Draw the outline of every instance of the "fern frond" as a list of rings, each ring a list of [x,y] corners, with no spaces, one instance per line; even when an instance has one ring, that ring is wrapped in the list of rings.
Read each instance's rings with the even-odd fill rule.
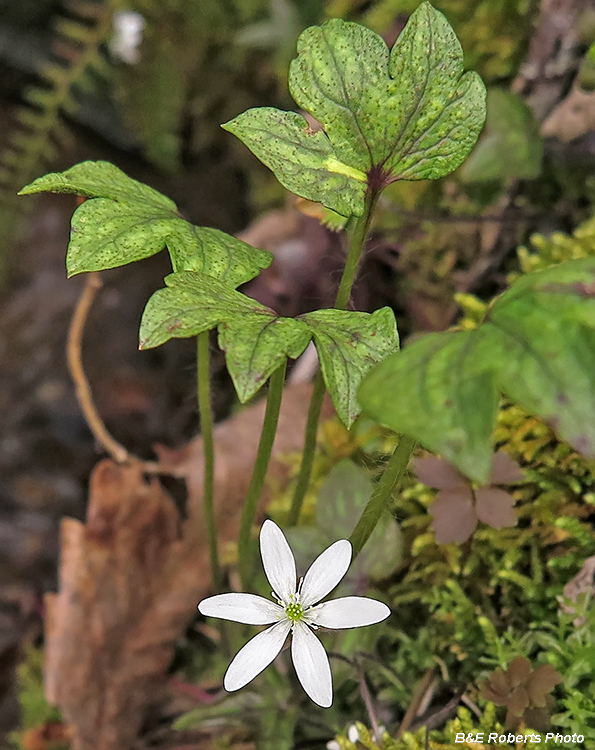
[[[52,56],[39,70],[40,83],[27,89],[22,95],[26,103],[15,114],[16,126],[6,149],[0,155],[0,243],[4,249],[4,256],[14,229],[18,213],[26,206],[26,202],[17,201],[17,191],[37,176],[56,158],[59,143],[63,140],[65,130],[62,116],[77,111],[77,92],[89,89],[93,84],[93,76],[104,75],[108,67],[101,49],[111,35],[113,12],[119,4],[118,0],[63,0],[63,13],[55,20]]]

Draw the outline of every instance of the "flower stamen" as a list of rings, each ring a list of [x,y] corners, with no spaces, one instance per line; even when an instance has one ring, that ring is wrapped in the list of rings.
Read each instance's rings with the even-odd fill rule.
[[[290,601],[285,607],[285,612],[288,618],[293,622],[297,622],[301,620],[304,616],[304,612],[303,608],[301,604],[295,601]]]

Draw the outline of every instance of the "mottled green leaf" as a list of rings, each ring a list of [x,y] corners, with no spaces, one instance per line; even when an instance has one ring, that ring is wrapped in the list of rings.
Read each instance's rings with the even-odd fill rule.
[[[486,90],[480,78],[475,72],[463,73],[463,52],[455,33],[443,15],[426,2],[421,4],[412,16],[391,52],[389,72],[397,85],[386,118],[396,121],[390,140],[392,144],[386,166],[392,175],[401,179],[436,179],[450,173],[460,165],[473,147],[484,125],[486,114]]]
[[[394,314],[390,308],[383,308],[371,314],[360,312],[333,310],[322,310],[306,314],[301,317],[313,332],[324,380],[338,415],[349,428],[361,411],[356,394],[362,379],[373,366],[398,349],[398,336]]]
[[[142,203],[155,209],[177,212],[175,203],[157,191],[129,177],[121,170],[111,163],[103,161],[87,161],[78,164],[61,173],[51,173],[39,178],[22,189],[18,195],[26,195],[44,192],[65,193],[75,194],[88,198],[103,198],[124,202],[130,201]]]
[[[219,325],[219,344],[226,355],[226,364],[235,386],[240,401],[244,402],[251,398],[287,357],[295,359],[301,355],[310,341],[311,334],[306,325],[298,319],[277,317],[272,311],[268,310],[269,315],[261,314],[239,314]]]
[[[543,147],[538,123],[532,111],[519,95],[509,91],[500,89],[490,89],[488,93],[487,106],[487,119],[485,132],[461,170],[461,178],[467,183],[508,179],[532,179],[538,176],[541,170]]]
[[[563,439],[588,456],[595,456],[595,258],[588,258],[565,263],[521,278],[496,301],[482,324],[474,331],[432,334],[413,343],[402,352],[388,358],[372,371],[363,383],[358,396],[367,413],[392,428],[416,438],[432,451],[441,453],[472,479],[485,484],[490,475],[491,452],[490,438],[500,391],[549,423]]]
[[[304,351],[312,335],[303,321],[278,317],[273,311],[250,298],[228,287],[225,283],[204,274],[190,271],[182,271],[165,277],[166,287],[155,292],[147,303],[142,317],[140,331],[140,349],[153,348],[172,338],[192,337],[218,326],[220,345],[225,352],[227,365],[239,398],[243,402],[251,398],[286,357],[296,358]]]
[[[431,334],[416,341],[401,352],[388,358],[367,377],[357,395],[366,413],[395,430],[415,437],[429,450],[443,454],[464,473],[479,480],[486,478],[491,466],[492,449],[490,439],[497,408],[498,399],[491,372],[479,366],[474,349],[474,332]]]
[[[172,201],[151,188],[130,178],[115,166],[106,162],[84,162],[62,173],[51,173],[22,189],[21,194],[44,192],[73,193],[89,198],[73,213],[72,228],[67,255],[67,269],[69,277],[82,272],[99,271],[124,265],[153,255],[167,247],[170,254],[174,270],[196,270],[223,280],[230,286],[238,286],[253,278],[272,262],[272,255],[215,229],[195,226],[183,219]]]
[[[305,30],[297,42],[298,57],[291,62],[288,87],[297,104],[316,118],[325,132],[311,132],[302,116],[271,110],[250,110],[224,126],[239,137],[276,175],[283,184],[303,197],[320,202],[344,215],[362,213],[366,179],[374,180],[375,190],[397,179],[434,179],[450,173],[460,165],[476,141],[485,119],[485,88],[476,73],[464,73],[461,46],[446,19],[428,3],[423,3],[413,14],[391,52],[378,34],[360,25],[338,19]],[[343,181],[344,197],[337,194],[338,175]],[[308,176],[301,175],[297,169],[303,161]]]
[[[247,111],[223,126],[247,144],[254,154],[273,171],[281,183],[289,190],[307,199],[321,203],[345,216],[361,213],[367,181],[365,174],[336,162],[333,149],[326,135],[321,131],[311,131],[305,118],[298,114],[285,112],[272,108],[256,108]]]

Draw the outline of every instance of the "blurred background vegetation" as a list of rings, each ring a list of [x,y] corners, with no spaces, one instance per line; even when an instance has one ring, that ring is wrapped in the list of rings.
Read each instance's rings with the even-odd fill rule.
[[[26,750],[67,747],[58,712],[44,702],[41,680],[41,594],[56,587],[57,521],[63,515],[84,516],[87,477],[97,454],[75,402],[63,361],[65,331],[80,285],[64,282],[63,260],[72,203],[68,198],[16,199],[16,191],[37,176],[87,158],[105,158],[171,196],[189,220],[235,233],[247,229],[252,242],[275,252],[275,269],[251,289],[255,297],[291,315],[329,303],[333,253],[341,252],[340,220],[312,205],[296,204],[255,157],[218,126],[250,106],[294,107],[285,82],[298,35],[307,26],[335,16],[357,21],[379,32],[392,46],[418,0],[0,0],[0,258],[2,271],[0,313],[0,409],[5,416],[0,431],[0,727],[22,727],[11,739]],[[176,702],[152,721],[144,746],[199,747],[319,748],[409,750],[452,747],[456,732],[499,731],[507,723],[511,696],[500,694],[500,705],[481,685],[495,669],[507,670],[516,656],[528,656],[534,668],[548,663],[565,678],[546,701],[514,707],[516,724],[543,730],[553,714],[557,726],[586,735],[585,748],[595,747],[595,629],[591,579],[575,609],[560,609],[559,598],[595,550],[594,467],[513,404],[502,403],[495,439],[527,473],[515,493],[519,523],[511,529],[480,528],[470,543],[437,545],[428,510],[436,493],[410,476],[379,546],[387,555],[362,557],[348,588],[383,597],[399,615],[372,634],[337,634],[334,648],[351,661],[333,661],[337,699],[329,713],[292,703],[287,674],[275,685],[264,680],[213,706]],[[488,302],[515,275],[595,253],[595,11],[588,0],[435,0],[461,39],[467,67],[478,70],[488,86],[488,121],[477,146],[461,169],[442,181],[394,184],[383,196],[354,299],[360,310],[392,305],[402,334],[477,324]],[[155,441],[178,445],[196,432],[192,345],[178,341],[139,360],[135,350],[139,310],[167,270],[156,260],[106,274],[108,284],[88,331],[89,370],[99,406],[115,436],[143,456]],[[304,524],[292,540],[305,562],[329,541],[329,517],[349,528],[391,446],[391,437],[362,421],[350,436],[336,423],[328,425]],[[172,671],[184,684],[214,687],[227,663],[202,623],[183,636]],[[219,419],[236,409],[222,362],[214,361],[214,406]],[[373,740],[360,680],[364,679],[389,738]],[[282,524],[289,494],[279,490],[270,511]],[[19,661],[18,700],[12,676]],[[424,726],[435,731],[428,746]]]

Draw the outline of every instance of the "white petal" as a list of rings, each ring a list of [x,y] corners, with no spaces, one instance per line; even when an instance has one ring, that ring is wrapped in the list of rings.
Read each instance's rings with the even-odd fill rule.
[[[261,528],[260,537],[260,548],[264,569],[269,582],[278,598],[284,602],[288,601],[290,596],[296,593],[297,575],[295,561],[292,551],[281,529],[272,520],[266,520]]]
[[[227,593],[210,597],[200,602],[197,609],[204,615],[252,625],[264,625],[278,622],[284,615],[284,611],[280,606],[273,602],[257,595],[240,593]]]
[[[238,653],[232,661],[224,677],[224,688],[228,691],[235,691],[245,686],[269,665],[279,653],[285,641],[291,627],[291,622],[286,619],[276,624],[252,638]]]
[[[294,627],[292,639],[292,657],[297,676],[304,690],[313,701],[322,707],[327,708],[331,706],[333,697],[332,684],[332,678],[329,661],[323,646],[319,639],[315,636],[308,626],[299,620]]]
[[[305,575],[301,590],[300,600],[303,606],[307,607],[319,601],[334,589],[346,573],[351,561],[352,549],[349,540],[339,540],[326,549],[312,564]]]
[[[384,603],[367,597],[349,596],[325,602],[314,607],[307,613],[308,620],[319,626],[334,629],[344,629],[369,625],[382,621],[390,615],[390,610]]]

